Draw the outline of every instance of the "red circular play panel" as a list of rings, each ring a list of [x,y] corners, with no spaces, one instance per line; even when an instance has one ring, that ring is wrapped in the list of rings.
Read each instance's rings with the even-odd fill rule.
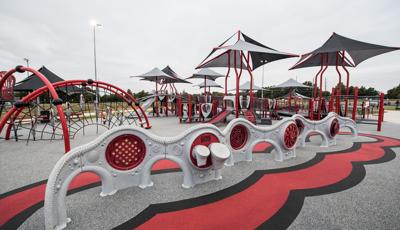
[[[298,129],[299,134],[301,134],[303,132],[304,128],[304,123],[299,119],[295,119],[296,125]]]
[[[127,135],[122,135],[115,138],[111,142],[107,147],[106,152],[106,159],[109,164],[114,168],[120,170],[129,170],[134,168],[142,162],[145,157],[146,153],[146,147],[143,141],[139,137],[129,134],[125,134]]]
[[[231,131],[230,136],[230,143],[232,148],[236,150],[243,148],[246,144],[248,139],[248,132],[247,128],[243,125],[239,124],[240,125],[236,125]]]
[[[219,139],[214,134],[210,133],[204,133],[200,135],[193,141],[193,142],[190,149],[190,158],[193,165],[199,168],[206,168],[210,167],[212,163],[211,160],[211,154],[207,159],[207,160],[206,164],[202,166],[198,166],[197,163],[196,157],[193,152],[193,148],[197,145],[203,145],[207,147],[212,143],[219,143]]]
[[[285,130],[283,140],[284,140],[284,144],[285,148],[290,149],[294,147],[298,137],[299,132],[298,129],[297,125],[293,123],[292,123],[288,125]]]
[[[336,119],[333,119],[330,127],[330,133],[331,137],[335,137],[339,132],[340,127],[338,119],[334,118]]]

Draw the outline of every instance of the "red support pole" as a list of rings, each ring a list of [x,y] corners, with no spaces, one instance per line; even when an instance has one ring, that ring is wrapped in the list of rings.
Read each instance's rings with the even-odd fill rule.
[[[355,87],[354,90],[353,108],[352,115],[352,120],[354,120],[355,121],[357,109],[358,92],[358,87]]]
[[[349,89],[349,76],[350,78],[349,72],[345,66],[344,57],[345,59],[345,53],[346,52],[342,51],[342,68],[345,70],[346,74],[346,93],[345,106],[345,110],[344,115],[347,116],[348,110],[348,105]]]
[[[330,55],[326,54],[326,64],[320,75],[320,84],[319,101],[318,106],[317,119],[320,120],[321,118],[322,101],[322,85],[323,75],[324,73],[328,67],[329,63],[329,56]],[[320,54],[323,56],[324,58],[324,54]]]
[[[339,56],[339,52],[336,52],[336,70],[338,74],[339,78],[339,82],[337,86],[336,99],[336,114],[337,112],[340,116],[340,104],[341,98],[340,100],[341,92],[341,74],[338,68]]]
[[[188,122],[191,123],[192,119],[192,109],[191,96],[192,95],[188,94]]]
[[[381,131],[383,119],[384,113],[384,93],[381,93],[380,96],[379,107],[379,111],[378,122],[377,131]]]
[[[164,98],[165,102],[166,109],[165,110],[165,114],[167,118],[168,116],[168,103],[169,105],[168,99],[168,95],[166,94]]]
[[[319,71],[317,73],[314,80],[314,86],[313,99],[316,100],[317,94],[317,85],[318,77],[321,72],[323,68],[324,59],[324,55],[322,53],[321,55],[321,67]]]
[[[240,56],[242,57],[243,56],[246,62],[246,67],[250,77],[250,101],[249,106],[251,111],[253,107],[252,103],[253,105],[253,92],[252,94],[253,90],[252,92],[253,86],[253,76],[252,71],[250,66],[249,53],[248,51],[248,54],[247,59],[245,55]],[[242,66],[242,61],[241,63],[241,68]]]
[[[156,82],[155,80],[156,88],[156,101],[155,99],[156,106],[155,104],[156,112],[156,116],[159,117],[158,102],[158,89],[157,76],[156,78]]]
[[[207,96],[206,85],[206,78],[204,75],[204,95]],[[207,102],[207,101],[206,100],[206,102]]]
[[[224,96],[227,96],[227,78],[229,77],[230,69],[230,49],[227,53],[228,57],[228,70],[225,77],[225,89]],[[224,109],[226,109],[227,105],[225,100],[224,105]]]
[[[239,116],[239,83],[240,79],[236,66],[237,62],[236,64],[236,51],[234,51],[234,69],[236,77],[236,87],[235,104],[235,109],[236,115],[235,115],[237,119]]]
[[[311,99],[309,101],[309,116],[310,120],[314,120],[314,101],[315,100]]]

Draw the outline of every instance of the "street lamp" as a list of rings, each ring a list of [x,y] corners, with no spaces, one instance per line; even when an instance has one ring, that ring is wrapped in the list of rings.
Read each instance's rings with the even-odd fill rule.
[[[93,28],[93,36],[94,52],[94,67],[95,77],[95,81],[97,81],[97,64],[96,47],[96,28],[101,28],[103,27],[102,24],[97,23],[95,20],[92,20],[90,23]]]
[[[23,59],[26,63],[27,67],[29,67],[29,61],[31,61],[27,58],[23,58]],[[29,73],[27,70],[27,75],[29,78]]]
[[[103,27],[102,24],[97,23],[94,19],[90,23],[93,28],[93,35],[94,53],[94,66],[95,80],[97,83],[97,65],[96,48],[96,28],[101,28]],[[96,123],[98,124],[98,112],[99,96],[99,92],[98,85],[96,85],[96,92],[95,101],[96,119]],[[96,133],[98,133],[98,126],[97,124],[96,127]]]

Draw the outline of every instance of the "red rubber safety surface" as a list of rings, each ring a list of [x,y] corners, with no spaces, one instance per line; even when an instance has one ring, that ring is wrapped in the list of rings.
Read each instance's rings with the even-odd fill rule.
[[[360,149],[348,153],[328,154],[318,163],[307,168],[286,172],[265,174],[253,184],[242,191],[233,195],[211,203],[176,211],[158,213],[150,219],[134,229],[178,229],[182,228],[191,229],[252,229],[256,228],[264,223],[278,212],[285,204],[291,191],[296,190],[319,188],[337,183],[348,177],[352,172],[353,167],[352,162],[366,162],[376,160],[385,156],[384,146],[400,146],[400,141],[390,138],[380,137],[384,142],[367,143],[363,143]]]
[[[167,212],[165,208],[163,213],[157,213],[151,217],[146,218],[145,222],[136,224],[135,228],[148,229],[178,229],[182,228],[189,229],[253,229],[265,223],[276,215],[285,205],[292,190],[316,189],[338,183],[351,175],[354,168],[353,162],[368,162],[381,159],[385,154],[384,148],[390,146],[400,146],[400,140],[375,135],[382,142],[364,143],[360,144],[360,148],[354,151],[324,154],[322,160],[308,167],[278,172],[267,172],[241,190],[228,196],[216,199],[204,204],[198,204],[191,207],[183,207]],[[0,227],[4,227],[11,222],[23,221],[31,215],[38,209],[43,206],[45,188],[46,184],[42,181],[0,195]],[[69,187],[69,192],[76,192],[100,185],[98,176],[92,173],[83,173],[74,178]],[[176,163],[166,160],[162,160],[153,165],[153,170],[158,171],[177,167]],[[260,143],[254,150],[264,151],[271,146],[267,143]],[[374,136],[360,134],[360,136]],[[242,221],[245,216],[247,221]]]
[[[1,194],[0,205],[0,226],[4,225],[5,223],[9,221],[17,215],[30,207],[31,207],[44,201],[45,187],[46,187],[45,180],[37,184],[33,184],[29,185],[25,188],[20,188],[18,192],[9,191],[9,193]],[[99,178],[96,174],[87,172],[81,174],[74,178],[69,187],[69,191],[80,188],[84,186],[93,185],[99,183]],[[160,160],[153,165],[152,170],[156,172],[158,171],[172,169],[179,169],[178,164],[172,161],[168,160]],[[254,152],[265,152],[271,145],[268,143],[260,143],[254,148]]]

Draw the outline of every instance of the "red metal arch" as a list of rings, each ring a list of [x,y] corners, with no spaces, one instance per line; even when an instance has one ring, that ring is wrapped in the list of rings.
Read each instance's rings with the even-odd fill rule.
[[[138,103],[134,97],[123,90],[113,85],[104,82],[98,81],[94,81],[91,85],[95,85],[100,88],[106,89],[114,93],[120,97],[126,102],[131,105],[138,117],[140,122],[142,122],[142,118],[138,112],[136,108],[132,103]],[[66,81],[57,82],[53,84],[54,88],[87,84],[87,80],[70,80]],[[27,102],[31,101],[35,99],[39,96],[47,92],[47,87],[43,87],[36,90],[25,97],[20,101]],[[5,115],[4,119],[8,120],[9,117],[13,116],[13,122],[22,110],[24,108],[22,107],[18,109],[14,107]],[[143,115],[145,119],[146,124],[145,128],[149,128],[151,127],[149,123],[148,119],[142,108],[138,106]],[[6,135],[6,139],[9,139],[10,135],[11,128],[11,124],[7,127]],[[0,126],[0,133],[1,133],[3,126]]]
[[[41,79],[40,80],[46,85],[42,88],[47,88],[53,98],[53,100],[58,100],[60,99],[52,84],[50,83],[48,79],[35,69],[29,67],[17,66],[17,67],[10,70],[0,79],[0,88],[4,88],[3,87],[7,79],[13,75],[17,70],[18,68],[18,72],[23,72],[27,71],[32,73]],[[65,117],[64,112],[62,108],[62,104],[57,104],[56,107],[57,111],[60,116],[60,120],[62,127],[64,138],[64,148],[67,153],[70,149],[70,141],[67,127],[67,123]],[[6,116],[0,120],[0,133],[7,121]],[[13,107],[10,111],[17,108],[14,105]],[[8,112],[6,115],[9,114]]]
[[[89,84],[87,80],[69,80],[65,81],[57,82],[52,85],[55,89],[64,87],[69,86],[75,86],[84,84],[91,85],[108,90],[114,93],[120,97],[132,107],[138,117],[139,121],[142,122],[142,115],[146,122],[145,129],[151,128],[151,127],[146,114],[140,106],[134,106],[133,103],[137,104],[137,100],[133,96],[129,94],[125,91],[118,87],[108,83],[100,81],[93,81],[93,83]],[[11,130],[12,124],[18,116],[23,109],[23,107],[17,109],[14,105],[5,115],[0,121],[0,134],[4,126],[9,118],[12,117],[12,122],[8,125],[6,133],[6,139],[9,139]],[[39,96],[47,92],[48,88],[45,86],[38,89],[21,99],[21,102],[27,102],[31,101],[35,99]],[[138,107],[141,113],[141,115],[137,110]]]

